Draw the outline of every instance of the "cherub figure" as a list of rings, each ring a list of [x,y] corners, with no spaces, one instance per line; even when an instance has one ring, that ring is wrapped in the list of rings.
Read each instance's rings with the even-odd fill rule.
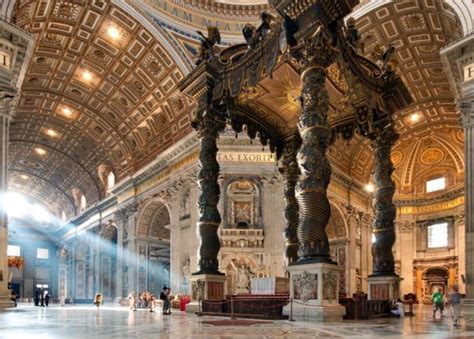
[[[198,60],[196,62],[196,66],[203,62],[212,60],[215,56],[214,51],[214,46],[221,43],[220,33],[217,27],[211,26],[207,26],[208,34],[207,38],[201,31],[196,31],[200,36],[201,45],[200,47]]]

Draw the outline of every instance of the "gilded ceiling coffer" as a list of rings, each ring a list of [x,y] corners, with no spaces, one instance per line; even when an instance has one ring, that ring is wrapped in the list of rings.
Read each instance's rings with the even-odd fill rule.
[[[305,66],[301,78],[303,83],[301,98],[302,111],[298,123],[298,128],[302,140],[302,144],[297,155],[297,160],[300,172],[296,188],[296,194],[299,206],[299,222],[297,230],[297,235],[300,246],[298,252],[298,263],[315,262],[333,262],[330,258],[328,238],[325,229],[330,217],[330,206],[327,194],[327,190],[331,175],[331,168],[326,152],[331,140],[331,131],[327,118],[327,113],[329,106],[328,93],[325,86],[326,74],[326,68],[334,61],[336,52],[331,43],[331,37],[321,24],[310,38],[304,39],[302,48],[297,47]]]
[[[218,110],[212,108],[208,105],[206,109],[199,111],[196,118],[193,122],[193,127],[197,130],[200,142],[199,166],[198,183],[201,191],[198,203],[199,213],[198,232],[200,240],[198,268],[194,275],[201,274],[223,274],[218,271],[218,255],[220,248],[220,241],[218,235],[218,229],[221,221],[221,217],[217,206],[219,201],[220,191],[218,180],[220,167],[216,157],[218,150],[216,141],[219,133],[225,126],[225,120],[223,114]]]
[[[372,231],[375,237],[375,241],[372,246],[373,264],[373,271],[372,276],[386,276],[395,275],[394,264],[394,259],[392,250],[395,240],[394,222],[396,217],[396,208],[393,202],[393,198],[395,191],[395,184],[391,177],[394,169],[391,157],[392,148],[398,136],[394,130],[392,123],[382,128],[374,134],[372,142],[372,147],[374,151],[374,174],[375,190],[373,200],[373,206],[375,215],[372,227]]]
[[[285,207],[284,211],[285,225],[284,233],[285,245],[285,255],[290,263],[296,262],[298,259],[298,252],[299,244],[297,235],[297,231],[299,216],[299,206],[295,194],[295,190],[298,177],[300,172],[298,166],[296,155],[301,143],[300,139],[295,137],[285,143],[282,156],[282,165],[279,171],[283,174],[284,182],[284,193]]]

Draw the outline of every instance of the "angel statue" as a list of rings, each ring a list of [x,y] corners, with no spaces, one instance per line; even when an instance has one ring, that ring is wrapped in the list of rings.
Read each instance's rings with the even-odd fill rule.
[[[271,29],[271,23],[275,18],[267,12],[263,12],[261,15],[261,23],[258,28],[250,24],[246,24],[242,30],[243,35],[246,41],[249,48],[255,47],[256,44],[262,40],[264,40],[268,33]]]
[[[215,56],[214,51],[214,46],[221,43],[220,33],[217,27],[211,26],[207,26],[208,34],[207,38],[201,31],[196,31],[200,36],[201,47],[200,47],[198,60],[196,62],[196,66],[203,62],[212,60]]]
[[[230,262],[236,273],[237,279],[235,289],[235,294],[246,294],[250,292],[250,279],[255,276],[255,273],[251,271],[246,262],[242,258],[236,266],[235,259]]]

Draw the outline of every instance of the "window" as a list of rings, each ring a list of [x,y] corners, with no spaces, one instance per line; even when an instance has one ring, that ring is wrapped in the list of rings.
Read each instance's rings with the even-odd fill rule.
[[[14,256],[19,257],[20,255],[20,246],[16,245],[8,245],[7,250],[7,256]]]
[[[107,177],[107,187],[109,191],[115,184],[115,176],[113,172],[110,172]]]
[[[44,248],[37,248],[37,259],[49,259],[49,250]]]
[[[86,197],[83,195],[81,195],[80,206],[80,212],[82,212],[86,209],[87,205]]]
[[[438,223],[428,226],[428,248],[436,248],[447,247],[448,245],[448,223],[446,222],[441,222],[443,223]]]
[[[446,188],[446,182],[445,177],[441,177],[436,179],[430,180],[426,182],[426,192],[428,193],[437,191],[442,190]]]

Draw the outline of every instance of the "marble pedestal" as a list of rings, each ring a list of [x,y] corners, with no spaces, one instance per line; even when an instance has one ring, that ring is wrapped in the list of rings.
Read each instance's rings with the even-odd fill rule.
[[[192,275],[189,277],[190,285],[190,293],[192,300],[221,300],[225,298],[225,290],[226,278],[224,274],[220,275],[208,274],[203,274],[201,275]]]
[[[226,278],[224,274],[220,275],[212,274],[201,274],[199,275],[193,275],[189,276],[191,301],[186,307],[186,311],[194,313],[199,311],[199,301],[204,300],[221,300],[225,299],[226,291]]]
[[[400,289],[399,289],[401,278],[397,276],[368,276],[368,300],[384,300],[391,299],[389,300],[400,298]]]
[[[8,265],[7,253],[8,237],[8,228],[0,226],[0,250],[1,248],[0,255],[0,309],[9,308],[15,307],[14,304],[11,300],[11,294],[8,288],[8,278],[9,274]]]
[[[292,307],[293,320],[312,321],[341,320],[345,313],[345,307],[339,304],[339,279],[343,268],[335,264],[323,263],[308,263],[310,264],[293,265],[289,266],[288,270],[290,274],[290,296],[293,300],[291,305],[286,306],[284,312],[289,315]]]

